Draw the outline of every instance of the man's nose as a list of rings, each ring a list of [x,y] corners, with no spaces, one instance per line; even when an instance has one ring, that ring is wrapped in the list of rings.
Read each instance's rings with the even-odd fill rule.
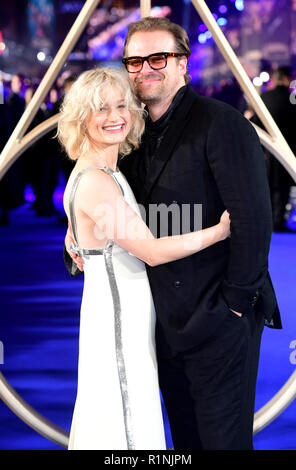
[[[152,71],[150,70],[153,70],[150,66],[148,62],[148,60],[146,60],[143,62],[143,66],[141,72],[141,73],[150,72]]]

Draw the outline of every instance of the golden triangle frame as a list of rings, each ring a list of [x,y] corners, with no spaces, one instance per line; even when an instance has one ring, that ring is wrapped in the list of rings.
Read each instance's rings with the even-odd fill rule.
[[[52,117],[35,128],[24,136],[36,113],[78,39],[100,1],[101,0],[86,0],[84,5],[60,49],[50,66],[32,99],[6,144],[0,156],[0,180],[16,159],[33,143],[57,125],[58,115]],[[211,33],[217,45],[253,108],[261,120],[268,132],[266,132],[254,125],[261,142],[281,163],[296,182],[296,159],[294,155],[253,85],[224,35],[214,19],[204,0],[191,0],[194,6]],[[0,372],[0,397],[15,414],[40,434],[67,449],[69,435],[66,431],[45,418],[20,397],[14,389],[6,380]],[[258,432],[272,422],[296,398],[296,370],[282,387],[260,410],[255,413],[254,422],[254,433]],[[151,16],[151,0],[140,0],[141,17]]]

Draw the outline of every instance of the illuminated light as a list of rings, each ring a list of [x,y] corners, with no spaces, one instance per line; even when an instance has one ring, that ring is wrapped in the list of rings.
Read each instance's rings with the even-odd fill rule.
[[[45,60],[46,56],[44,52],[40,51],[39,53],[38,51],[37,58],[40,62],[43,62]]]
[[[210,31],[206,31],[205,35],[206,39],[210,39],[212,37],[212,33]]]
[[[263,83],[261,78],[259,77],[255,77],[253,80],[253,82],[254,86],[258,87],[262,86],[262,82]]]
[[[1,53],[5,50],[6,46],[4,42],[0,42],[0,53]]]
[[[32,185],[29,185],[25,187],[24,196],[25,201],[28,202],[34,202],[35,200],[35,195],[33,190],[31,186]]]
[[[262,81],[263,82],[268,82],[270,80],[270,76],[268,72],[263,71],[263,72],[260,73],[260,78]]]
[[[215,13],[214,13],[211,15],[215,18],[216,22],[218,18],[218,15]]]
[[[223,4],[219,6],[219,11],[221,14],[225,14],[228,10],[227,6]]]
[[[223,17],[219,17],[221,18],[218,18],[217,22],[219,25],[220,26],[225,26],[227,23],[227,19]]]
[[[200,34],[198,36],[198,41],[202,44],[204,44],[205,43],[207,39],[204,33]]]
[[[244,0],[236,0],[235,2],[235,6],[237,10],[241,11],[244,10]]]
[[[199,27],[199,31],[202,33],[205,33],[203,32],[207,31],[207,26],[205,24],[201,24]]]

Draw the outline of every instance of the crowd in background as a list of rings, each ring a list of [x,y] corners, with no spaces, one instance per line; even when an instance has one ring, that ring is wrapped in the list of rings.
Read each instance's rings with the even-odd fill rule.
[[[38,140],[25,151],[11,167],[0,182],[0,225],[9,224],[9,211],[25,203],[25,188],[30,185],[34,194],[33,206],[37,216],[47,216],[58,215],[53,199],[53,195],[58,183],[59,175],[63,177],[66,182],[74,164],[66,155],[55,137],[56,130],[53,130]],[[262,97],[295,155],[296,155],[296,137],[294,129],[296,120],[296,105],[293,106],[289,98],[290,91],[289,86],[293,78],[289,67],[281,67],[273,73],[272,79]],[[26,77],[16,73],[8,83],[4,83],[4,100],[0,107],[0,151],[1,151],[29,103],[37,88],[37,84]],[[275,231],[286,231],[287,204],[289,199],[290,189],[295,183],[275,157],[264,149],[267,171],[271,192]],[[263,127],[247,101],[236,81],[232,79],[205,86],[194,84],[190,84],[199,94],[214,98],[230,104],[256,124]],[[27,131],[28,132],[48,118],[59,112],[65,94],[75,79],[73,75],[68,74],[61,85],[52,87],[45,100],[35,116]]]
[[[34,194],[34,208],[38,216],[48,216],[55,215],[57,211],[53,201],[53,195],[57,185],[59,174],[62,173],[66,182],[73,167],[73,162],[68,159],[55,137],[56,131],[54,130],[49,132],[30,146],[11,167],[0,182],[0,204],[1,208],[0,223],[4,225],[9,223],[9,211],[25,203],[25,188],[30,185]],[[2,150],[33,96],[38,85],[19,74],[15,74],[9,83],[4,84],[4,101],[0,108],[0,150]],[[71,74],[64,81],[62,87],[53,87],[39,109],[26,132],[27,133],[47,119],[59,112],[63,97],[75,79]]]

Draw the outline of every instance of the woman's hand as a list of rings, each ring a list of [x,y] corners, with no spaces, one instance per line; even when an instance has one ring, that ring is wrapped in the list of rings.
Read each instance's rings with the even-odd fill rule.
[[[230,216],[226,209],[221,216],[219,225],[221,230],[221,239],[223,240],[230,236]]]

